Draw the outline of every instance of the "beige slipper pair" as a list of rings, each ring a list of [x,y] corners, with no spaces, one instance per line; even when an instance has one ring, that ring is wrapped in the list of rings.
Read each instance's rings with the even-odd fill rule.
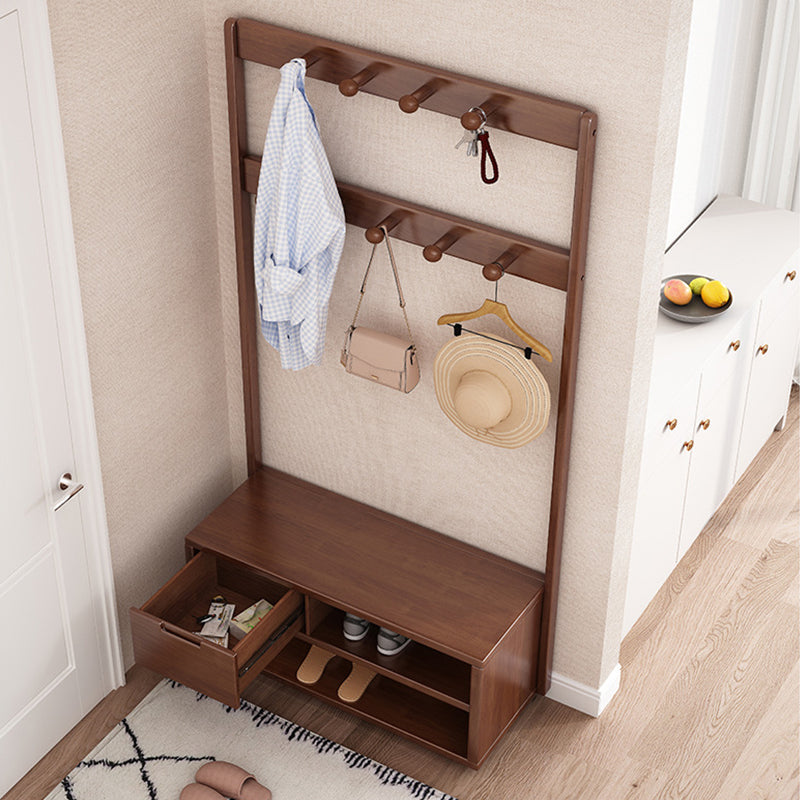
[[[252,774],[248,773],[243,769],[229,762],[214,761],[206,764],[199,768],[195,776],[195,782],[186,786],[180,794],[180,800],[219,800],[224,797],[232,800],[271,800],[272,795],[270,791],[256,780]]]
[[[345,702],[354,703],[359,700],[376,674],[373,670],[358,662],[353,662],[349,675],[337,690],[338,697]],[[306,657],[298,669],[296,676],[299,681],[307,685],[312,685],[320,679],[329,661],[334,658],[334,654],[322,648],[312,645]]]

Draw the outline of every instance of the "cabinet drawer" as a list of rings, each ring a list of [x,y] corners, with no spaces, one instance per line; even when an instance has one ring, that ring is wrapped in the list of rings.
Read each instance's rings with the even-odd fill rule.
[[[233,707],[238,707],[241,693],[270,661],[284,648],[302,625],[303,599],[298,592],[276,583],[255,570],[202,551],[196,555],[166,584],[141,607],[130,610],[134,650],[136,662]],[[207,613],[212,596],[222,594],[228,603],[234,603],[236,615],[262,598],[275,605],[252,631],[238,641],[230,635],[229,647],[224,648],[199,636],[197,618]]]

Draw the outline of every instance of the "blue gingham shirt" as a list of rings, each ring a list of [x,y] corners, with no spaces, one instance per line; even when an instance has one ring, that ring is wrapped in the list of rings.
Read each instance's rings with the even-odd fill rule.
[[[329,300],[345,236],[344,214],[340,197],[320,139],[314,114],[304,92],[305,60],[293,59],[281,68],[281,80],[272,111],[262,157],[254,222],[254,258],[256,287],[260,310],[262,332],[267,341],[279,351],[283,368],[297,370],[321,362],[324,343]]]

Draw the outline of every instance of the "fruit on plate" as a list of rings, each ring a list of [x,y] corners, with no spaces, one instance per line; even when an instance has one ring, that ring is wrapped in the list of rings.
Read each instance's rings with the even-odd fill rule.
[[[703,286],[709,282],[709,279],[702,277],[695,277],[689,284],[693,294],[696,295],[700,295]]]
[[[719,280],[712,280],[705,284],[701,290],[701,299],[706,306],[713,308],[718,308],[724,305],[728,302],[730,295],[729,290]]]
[[[664,286],[663,293],[666,299],[677,305],[685,305],[689,303],[693,296],[690,286],[682,280],[675,278],[667,281]]]

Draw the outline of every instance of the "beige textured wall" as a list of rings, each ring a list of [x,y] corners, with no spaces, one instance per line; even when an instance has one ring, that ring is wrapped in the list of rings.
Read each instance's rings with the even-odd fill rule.
[[[487,7],[444,0],[413,0],[384,4],[327,0],[303,4],[205,1],[222,291],[231,396],[240,395],[234,326],[236,318],[222,24],[227,16],[247,16],[584,104],[600,115],[590,240],[554,670],[590,686],[599,686],[616,663],[655,314],[654,293],[663,248],[690,0],[641,2],[533,2],[501,0]],[[473,266],[447,258],[430,266],[415,247],[399,243],[396,250],[423,371],[421,383],[408,397],[347,376],[337,362],[341,340],[351,318],[369,250],[359,231],[350,227],[331,302],[326,353],[322,366],[297,373],[281,371],[277,355],[264,344],[260,354],[265,462],[539,569],[544,565],[554,422],[543,436],[516,452],[490,448],[461,435],[441,414],[434,398],[431,370],[435,354],[449,333],[434,324],[440,313],[476,308],[492,289]],[[474,164],[452,149],[462,132],[458,123],[423,111],[406,117],[390,102],[365,95],[344,100],[332,86],[309,80],[307,87],[334,172],[341,179],[560,244],[567,243],[574,156],[557,148],[498,133],[491,133],[502,176],[495,186],[482,185]],[[509,277],[500,283],[500,295],[520,323],[554,350],[555,362],[541,367],[553,391],[557,385],[564,298],[557,292]],[[247,70],[251,149],[260,153],[278,71],[255,66]],[[403,333],[388,269],[384,263],[368,293],[363,322]],[[241,437],[234,444],[241,475]]]
[[[555,663],[556,671],[589,685],[598,686],[617,661],[628,547],[655,314],[655,304],[641,304],[656,283],[664,231],[690,1],[603,2],[500,0],[487,7],[444,0],[402,0],[391,4],[318,0],[312,4],[189,2],[169,4],[50,0],[50,14],[103,471],[126,662],[131,663],[126,607],[144,600],[182,562],[182,537],[244,474],[222,24],[227,16],[246,15],[584,104],[598,112],[600,123]],[[424,378],[409,397],[347,377],[337,362],[368,252],[360,232],[351,228],[332,300],[327,352],[322,367],[286,374],[266,346],[261,353],[265,457],[267,462],[535,567],[543,566],[554,428],[517,452],[489,448],[460,435],[437,408],[431,382],[432,359],[448,334],[434,325],[438,314],[477,307],[490,290],[475,267],[447,258],[430,267],[410,245],[397,247],[412,326],[419,341]],[[475,165],[452,149],[461,133],[458,123],[422,111],[407,117],[388,102],[362,95],[346,101],[330,86],[308,82],[334,171],[343,179],[539,238],[566,244],[574,155],[496,132],[492,139],[503,177],[493,188],[479,183]],[[499,290],[519,322],[552,348],[556,364],[541,366],[551,388],[557,385],[563,303],[560,293],[508,277]],[[259,152],[277,73],[259,68],[248,71],[253,149]],[[402,331],[385,262],[369,293],[364,322]]]
[[[142,602],[182,564],[184,534],[231,490],[232,478],[219,286],[202,9],[193,4],[91,0],[77,4],[63,0],[49,0],[51,28],[110,536],[125,663],[132,664],[127,608]]]

